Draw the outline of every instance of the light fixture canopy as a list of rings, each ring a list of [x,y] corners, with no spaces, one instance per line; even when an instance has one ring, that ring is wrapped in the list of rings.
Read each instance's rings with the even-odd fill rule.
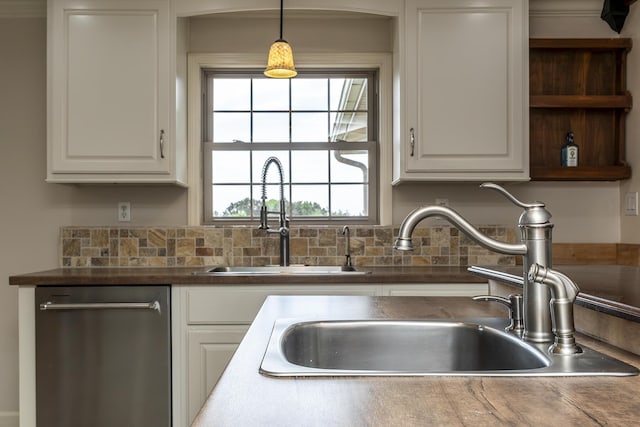
[[[269,52],[267,66],[264,72],[265,76],[273,78],[291,78],[296,76],[297,72],[294,65],[293,54],[292,48],[282,36],[283,32],[283,0],[280,1],[280,37],[271,46]]]

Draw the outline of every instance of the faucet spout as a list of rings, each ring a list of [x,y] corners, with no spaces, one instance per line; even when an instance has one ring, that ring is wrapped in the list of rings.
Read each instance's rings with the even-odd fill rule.
[[[470,223],[454,210],[448,207],[436,205],[420,207],[410,213],[401,224],[400,230],[397,238],[394,244],[394,248],[400,250],[413,250],[412,234],[416,226],[423,220],[430,217],[440,217],[445,219],[482,247],[498,253],[510,255],[526,255],[527,251],[527,247],[524,243],[514,244],[499,241],[487,236]]]
[[[286,208],[284,194],[284,172],[282,164],[277,157],[271,156],[264,163],[262,171],[262,197],[261,195],[262,205],[260,211],[260,224],[258,228],[267,231],[267,233],[278,233],[280,237],[280,266],[286,266],[290,265],[289,223],[289,219],[286,214]],[[275,165],[279,174],[280,199],[278,212],[270,212],[267,207],[266,184],[267,173],[271,165]],[[279,222],[279,228],[276,230],[271,230],[268,223],[268,218],[270,213],[278,214]]]

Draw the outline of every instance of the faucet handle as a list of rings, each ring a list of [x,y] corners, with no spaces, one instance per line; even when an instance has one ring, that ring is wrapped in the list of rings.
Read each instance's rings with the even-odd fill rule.
[[[518,294],[512,294],[507,298],[499,296],[489,295],[480,295],[472,297],[473,300],[478,301],[498,302],[508,307],[509,309],[511,321],[510,325],[505,329],[508,331],[512,331],[520,336],[524,332],[523,309],[523,296]]]
[[[514,196],[501,186],[493,183],[484,183],[479,186],[482,188],[487,188],[495,190],[502,194],[509,200],[516,205],[524,209],[525,209],[519,219],[519,226],[537,225],[548,224],[551,217],[550,212],[545,207],[545,203],[538,201],[531,203],[525,203],[521,201]]]
[[[268,212],[266,204],[265,204],[263,200],[263,203],[260,209],[260,224],[258,228],[258,229],[263,230],[269,230],[270,228],[268,224]]]
[[[494,183],[483,183],[479,186],[482,188],[487,188],[495,190],[502,194],[514,204],[525,209],[538,208],[545,207],[545,203],[538,201],[531,203],[526,203],[521,201],[514,196],[510,193],[503,187]]]

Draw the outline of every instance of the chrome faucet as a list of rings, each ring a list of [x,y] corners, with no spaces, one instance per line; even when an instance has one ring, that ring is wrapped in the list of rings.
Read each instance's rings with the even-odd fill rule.
[[[279,252],[280,258],[280,266],[290,266],[290,255],[289,242],[290,228],[289,219],[286,214],[285,200],[284,195],[284,175],[282,163],[276,156],[271,156],[265,162],[262,171],[262,197],[261,195],[262,205],[260,211],[260,222],[259,229],[264,230],[268,233],[278,233],[280,237],[280,248]],[[280,207],[278,212],[268,211],[266,203],[267,198],[266,193],[266,181],[268,169],[273,164],[275,164],[279,173],[280,195]],[[279,228],[276,230],[271,229],[268,224],[268,218],[271,213],[279,215]]]
[[[342,230],[342,235],[345,236],[346,240],[345,255],[345,267],[350,268],[352,268],[351,250],[350,247],[350,229],[348,225],[345,225]]]
[[[528,279],[528,272],[532,265],[536,264],[546,267],[551,267],[552,263],[551,250],[551,232],[554,225],[550,222],[551,214],[546,210],[543,202],[525,203],[521,202],[499,185],[491,183],[484,183],[479,187],[492,189],[499,192],[516,205],[524,209],[519,219],[519,226],[521,233],[521,243],[508,243],[499,241],[486,236],[454,210],[450,208],[438,205],[426,206],[416,209],[405,218],[401,225],[398,237],[394,244],[394,248],[401,250],[412,250],[413,246],[411,236],[417,224],[425,218],[434,217],[441,217],[445,219],[482,247],[498,253],[510,255],[519,255],[523,257],[523,318],[524,324],[523,339],[534,342],[549,342],[553,340],[550,307],[551,294],[548,286]]]

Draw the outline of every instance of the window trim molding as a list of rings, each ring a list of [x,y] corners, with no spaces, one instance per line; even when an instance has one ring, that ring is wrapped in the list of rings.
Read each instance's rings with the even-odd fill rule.
[[[380,225],[392,225],[392,120],[393,101],[392,94],[392,53],[348,53],[322,53],[296,54],[296,68],[353,68],[379,68],[378,106],[379,118],[379,190],[378,204]],[[201,136],[202,126],[202,100],[201,77],[203,68],[264,68],[265,54],[239,54],[195,53],[188,55],[188,99],[187,104],[188,126],[188,178],[187,213],[188,225],[201,226],[203,217],[202,150]]]

